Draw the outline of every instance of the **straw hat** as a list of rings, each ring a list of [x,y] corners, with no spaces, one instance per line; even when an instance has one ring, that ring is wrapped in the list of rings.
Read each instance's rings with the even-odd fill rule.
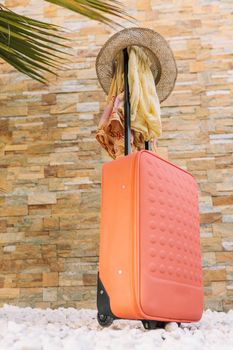
[[[143,47],[150,59],[151,63],[151,70],[153,74],[156,86],[156,89],[160,102],[164,101],[171,93],[174,87],[177,76],[177,66],[172,51],[167,42],[160,34],[150,29],[144,28],[133,27],[124,29],[116,33],[108,39],[101,49],[96,59],[96,68],[97,76],[101,86],[107,95],[108,94],[115,67],[115,58],[118,52],[131,45],[135,45]]]

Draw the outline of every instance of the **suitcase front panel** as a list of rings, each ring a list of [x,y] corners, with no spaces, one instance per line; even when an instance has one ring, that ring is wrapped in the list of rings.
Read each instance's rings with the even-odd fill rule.
[[[120,157],[116,160],[107,163],[103,165],[102,172],[101,219],[100,253],[99,264],[99,275],[110,299],[110,305],[112,313],[119,318],[140,319],[140,309],[137,303],[135,294],[139,291],[134,287],[139,284],[134,281],[138,278],[138,274],[134,272],[136,268],[135,257],[138,251],[135,247],[137,242],[135,232],[136,232],[135,211],[137,201],[135,197],[138,194],[135,190],[135,163],[136,154],[132,154],[125,157]]]
[[[203,303],[202,271],[200,249],[200,227],[197,185],[193,176],[189,173],[159,157],[147,151],[143,151],[140,158],[139,169],[139,246],[140,303],[143,311],[147,316],[158,318],[167,318],[182,321],[192,321],[199,320],[202,314]]]

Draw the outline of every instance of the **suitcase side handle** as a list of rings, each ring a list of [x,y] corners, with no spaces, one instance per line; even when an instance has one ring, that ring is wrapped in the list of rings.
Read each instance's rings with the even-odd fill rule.
[[[130,141],[131,137],[130,128],[130,98],[129,93],[128,72],[128,59],[129,59],[128,55],[127,48],[123,48],[124,60],[124,113],[125,117],[124,140],[124,151],[125,155],[127,155],[132,152],[131,151],[131,145]],[[146,150],[150,150],[150,141],[145,141],[145,148]]]

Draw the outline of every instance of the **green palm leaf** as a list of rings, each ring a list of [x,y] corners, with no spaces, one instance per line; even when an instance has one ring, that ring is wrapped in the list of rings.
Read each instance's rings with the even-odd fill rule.
[[[46,1],[68,9],[78,13],[91,19],[100,21],[111,26],[121,26],[119,23],[108,17],[108,15],[125,19],[132,21],[135,20],[130,16],[129,16],[125,10],[123,5],[119,1],[107,0],[46,0]]]
[[[62,35],[63,31],[61,27],[51,24],[43,22],[24,16],[15,13],[9,10],[4,6],[0,4],[0,57],[21,72],[38,81],[45,83],[47,80],[43,75],[44,72],[56,73],[53,69],[58,69],[62,63],[64,69],[64,61],[70,55],[64,49],[70,47],[65,44],[66,37]],[[133,20],[124,10],[123,5],[117,1],[107,0],[46,0],[46,1],[76,12],[91,19],[96,20],[111,26],[117,26],[121,25],[112,19],[116,17],[132,21]]]
[[[32,78],[44,83],[47,80],[42,76],[45,71],[56,74],[53,69],[57,69],[64,60],[67,55],[64,55],[62,49],[69,47],[64,44],[64,39],[60,34],[62,31],[60,27],[50,24],[41,22],[15,13],[1,6],[0,9],[0,57],[21,72],[31,77]]]

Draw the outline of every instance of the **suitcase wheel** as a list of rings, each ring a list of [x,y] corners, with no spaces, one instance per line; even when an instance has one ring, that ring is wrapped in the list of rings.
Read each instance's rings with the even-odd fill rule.
[[[143,320],[142,321],[144,328],[148,330],[160,328],[165,328],[165,327],[167,323],[168,322],[159,321]],[[182,323],[178,322],[177,321],[178,326],[179,328],[181,324]]]
[[[114,319],[110,316],[109,315],[105,315],[97,313],[97,319],[100,326],[104,327],[108,327],[112,324]]]
[[[164,328],[166,326],[166,322],[158,321],[146,320],[142,320],[142,323],[144,327],[146,330],[150,330],[160,328]]]

